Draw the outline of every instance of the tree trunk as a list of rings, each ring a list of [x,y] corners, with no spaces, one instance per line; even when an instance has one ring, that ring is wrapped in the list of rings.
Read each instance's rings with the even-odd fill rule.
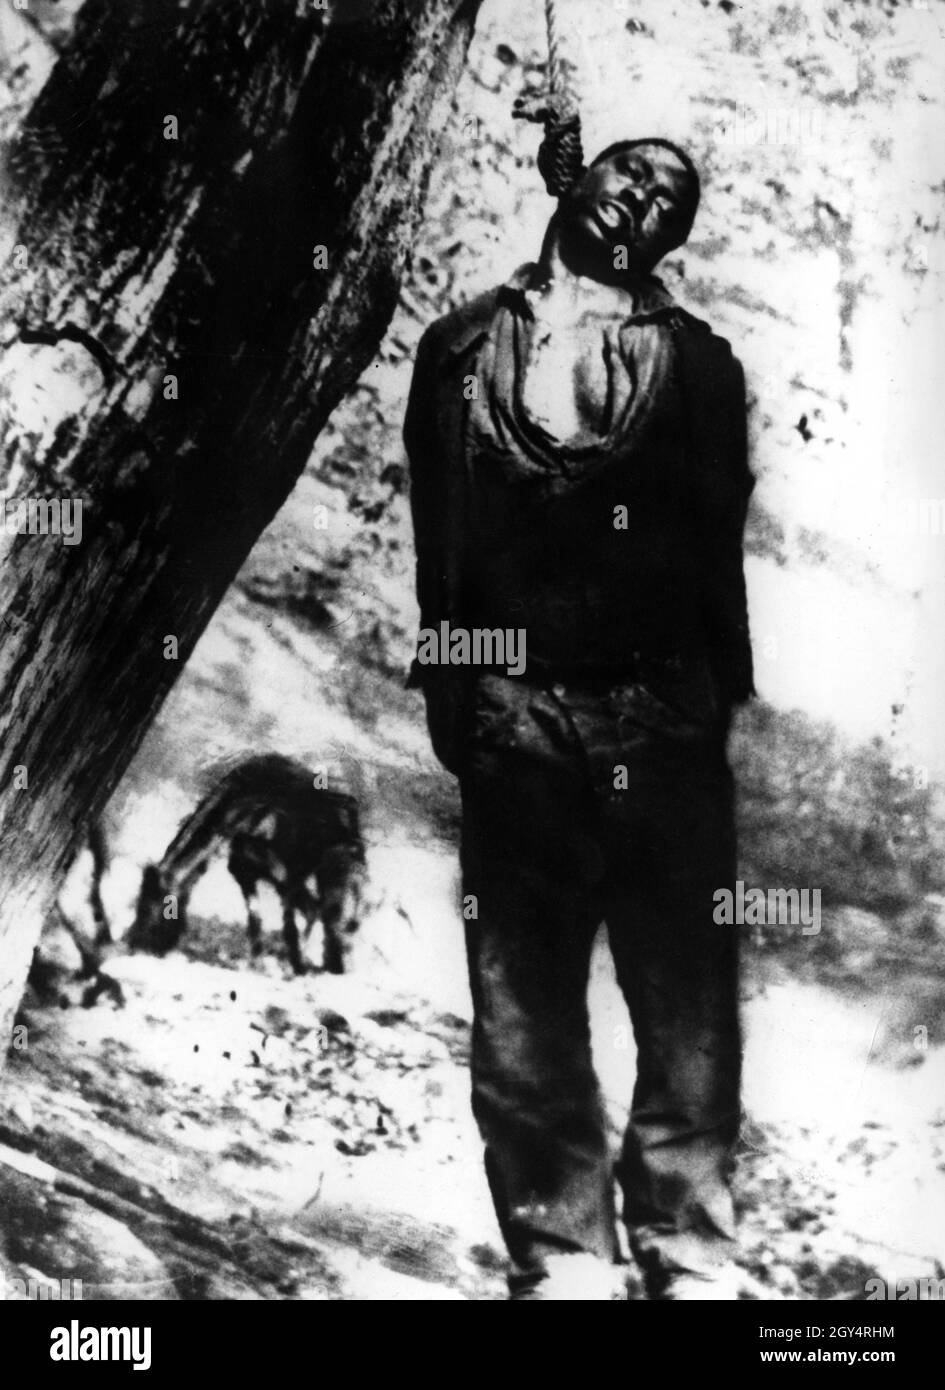
[[[88,820],[101,810],[251,546],[290,492],[328,415],[368,362],[393,312],[436,146],[462,66],[480,0],[335,0],[330,16],[321,0],[85,0],[68,43],[9,152],[0,190],[0,487],[7,498],[74,502],[55,535],[56,509],[18,513],[7,503],[0,553],[0,1056],[5,1047],[42,921]]]

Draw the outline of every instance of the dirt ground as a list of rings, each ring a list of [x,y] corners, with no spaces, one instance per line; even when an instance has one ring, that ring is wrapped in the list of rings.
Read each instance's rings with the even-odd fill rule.
[[[240,923],[197,917],[182,950],[162,959],[116,952],[108,967],[125,997],[82,1008],[76,983],[59,983],[57,999],[27,998],[22,1015],[26,1046],[12,1049],[0,1096],[0,1219],[16,1278],[82,1279],[84,1298],[135,1299],[496,1300],[504,1297],[504,1259],[483,1176],[468,1100],[468,1001],[463,999],[460,928],[450,907],[455,885],[442,851],[404,843],[380,867],[389,883],[392,861],[400,863],[398,910],[377,910],[349,976],[291,975],[275,930],[263,957],[251,962]],[[745,976],[746,1112],[738,1181],[745,1297],[791,1299],[864,1298],[870,1277],[893,1281],[945,1275],[945,1047],[917,1048],[897,999],[911,996],[903,985],[880,994],[806,980],[749,947]],[[591,991],[595,1052],[617,1144],[633,1076],[633,1046],[605,947],[596,954]],[[203,898],[225,896],[222,869],[209,882]]]

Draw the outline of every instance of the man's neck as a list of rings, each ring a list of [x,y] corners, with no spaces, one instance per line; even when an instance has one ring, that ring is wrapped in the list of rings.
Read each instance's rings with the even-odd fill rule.
[[[551,227],[543,247],[541,258],[532,271],[527,288],[533,314],[540,318],[559,321],[563,325],[572,324],[587,316],[610,318],[625,318],[671,304],[671,298],[660,281],[650,271],[624,272],[612,281],[576,267],[561,254]]]
[[[603,292],[612,298],[624,294],[635,299],[641,289],[650,288],[656,283],[650,267],[635,267],[631,269],[617,270],[603,254],[593,262],[587,258],[581,259],[569,250],[563,239],[557,220],[553,218],[546,233],[536,271],[534,289],[546,287],[557,295],[584,296],[594,285],[598,296]]]

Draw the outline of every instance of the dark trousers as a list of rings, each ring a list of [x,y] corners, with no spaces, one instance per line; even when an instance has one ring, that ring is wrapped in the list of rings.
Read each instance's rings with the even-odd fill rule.
[[[592,945],[599,924],[606,922],[618,980],[630,1013],[639,1056],[630,1119],[617,1169],[632,1246],[642,1264],[702,1271],[731,1256],[735,1231],[729,1179],[739,1113],[740,1041],[737,1002],[737,929],[713,922],[713,893],[735,885],[732,780],[719,727],[695,723],[637,685],[608,688],[527,685],[513,678],[485,675],[478,682],[475,711],[461,781],[463,805],[462,860],[469,965],[474,1007],[472,1065],[474,1110],[485,1143],[487,1172],[500,1224],[513,1262],[523,1274],[540,1274],[550,1253],[588,1251],[612,1261],[616,1256],[614,1184],[596,1076],[592,1067],[586,995]]]

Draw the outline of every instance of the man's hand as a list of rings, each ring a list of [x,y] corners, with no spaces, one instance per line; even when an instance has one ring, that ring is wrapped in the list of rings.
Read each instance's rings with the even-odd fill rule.
[[[444,666],[419,666],[415,661],[410,684],[420,684],[426,703],[427,721],[434,753],[446,769],[456,776],[461,776],[472,713],[476,677],[468,668]]]

